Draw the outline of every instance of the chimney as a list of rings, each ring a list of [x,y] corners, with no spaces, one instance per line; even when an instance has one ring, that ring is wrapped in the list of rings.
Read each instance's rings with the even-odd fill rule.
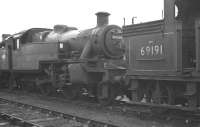
[[[109,17],[110,14],[106,12],[98,12],[97,14],[96,12],[97,20],[97,26],[99,27],[104,25],[108,25],[109,21],[108,17]]]

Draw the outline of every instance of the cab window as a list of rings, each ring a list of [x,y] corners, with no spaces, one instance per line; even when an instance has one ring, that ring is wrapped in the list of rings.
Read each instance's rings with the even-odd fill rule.
[[[180,14],[179,13],[179,9],[177,5],[175,3],[175,9],[174,7],[175,11],[175,15],[174,13],[176,19]]]
[[[15,49],[13,50],[17,50],[20,49],[20,39],[15,39],[13,48]]]

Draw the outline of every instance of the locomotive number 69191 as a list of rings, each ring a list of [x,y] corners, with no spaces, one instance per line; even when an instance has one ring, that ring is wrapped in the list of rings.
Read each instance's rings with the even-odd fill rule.
[[[148,55],[146,56],[151,56],[162,55],[163,53],[163,45],[161,44],[155,44],[157,45],[152,45],[140,47],[142,48],[140,50],[141,56]]]
[[[149,42],[142,45],[140,45],[138,55],[139,53],[138,57],[142,59],[149,59],[153,58],[155,59],[159,59],[163,58],[164,54],[164,46],[162,42],[160,41],[149,41]]]

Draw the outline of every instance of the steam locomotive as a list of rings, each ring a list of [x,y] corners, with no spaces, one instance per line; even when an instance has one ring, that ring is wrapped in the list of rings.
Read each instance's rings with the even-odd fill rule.
[[[132,101],[141,102],[145,102],[150,104],[167,105],[178,105],[187,107],[192,108],[196,108],[200,106],[200,37],[200,0],[164,0],[164,19],[145,23],[129,25],[123,27],[123,35],[126,49],[126,53],[128,64],[127,80],[129,81],[129,88],[131,95]]]
[[[104,90],[102,86],[107,82],[115,82],[121,74],[125,72],[125,68],[119,64],[122,59],[124,52],[124,45],[122,39],[122,31],[120,27],[115,25],[108,25],[108,19],[109,13],[103,12],[96,13],[97,17],[97,27],[81,31],[74,27],[70,27],[63,25],[55,25],[54,29],[34,28],[11,35],[6,34],[2,35],[3,40],[2,40],[0,52],[0,74],[1,84],[6,84],[10,89],[19,88],[30,90],[35,89],[39,90],[42,94],[47,95],[53,92],[61,92],[66,97],[71,99],[77,97],[83,92],[89,95],[97,96],[101,100],[110,95],[102,94]]]
[[[11,89],[15,88],[30,89],[37,89],[42,93],[46,95],[56,91],[61,92],[66,98],[74,98],[84,94],[95,96],[100,102],[108,103],[116,99],[116,96],[125,94],[130,98],[132,102],[162,105],[168,106],[179,105],[196,109],[200,106],[200,21],[200,15],[199,0],[164,0],[164,19],[150,22],[123,26],[123,29],[115,25],[108,25],[108,13],[102,12],[97,13],[97,27],[81,31],[78,30],[74,27],[70,27],[62,25],[55,25],[54,29],[34,28],[12,35],[3,34],[0,52],[0,76],[1,86],[4,84]]]

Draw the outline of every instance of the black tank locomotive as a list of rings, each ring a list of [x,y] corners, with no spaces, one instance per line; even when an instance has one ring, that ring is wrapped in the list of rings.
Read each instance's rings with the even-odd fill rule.
[[[55,25],[54,29],[34,28],[12,35],[3,35],[3,40],[1,44],[0,55],[0,66],[2,83],[10,81],[9,85],[10,89],[15,88],[32,89],[32,87],[37,88],[44,94],[49,94],[55,91],[61,91],[66,97],[73,98],[79,95],[81,90],[88,94],[97,96],[97,91],[101,91],[98,86],[99,83],[114,80],[125,70],[118,63],[122,58],[124,53],[124,49],[121,33],[122,33],[121,28],[115,25],[108,25],[108,19],[109,13],[99,12],[97,15],[97,27],[81,31],[78,30],[74,27],[70,27],[63,25]]]
[[[186,107],[195,108],[195,109],[200,106],[200,75],[199,70],[200,60],[199,62],[200,51],[199,47],[200,41],[199,36],[200,20],[200,13],[199,0],[164,0],[164,19],[145,23],[138,24],[128,25],[123,28],[123,35],[126,46],[126,55],[128,58],[128,66],[127,79],[129,79],[129,83],[130,87],[132,101],[141,102],[145,102],[150,104],[167,105],[177,105]]]

